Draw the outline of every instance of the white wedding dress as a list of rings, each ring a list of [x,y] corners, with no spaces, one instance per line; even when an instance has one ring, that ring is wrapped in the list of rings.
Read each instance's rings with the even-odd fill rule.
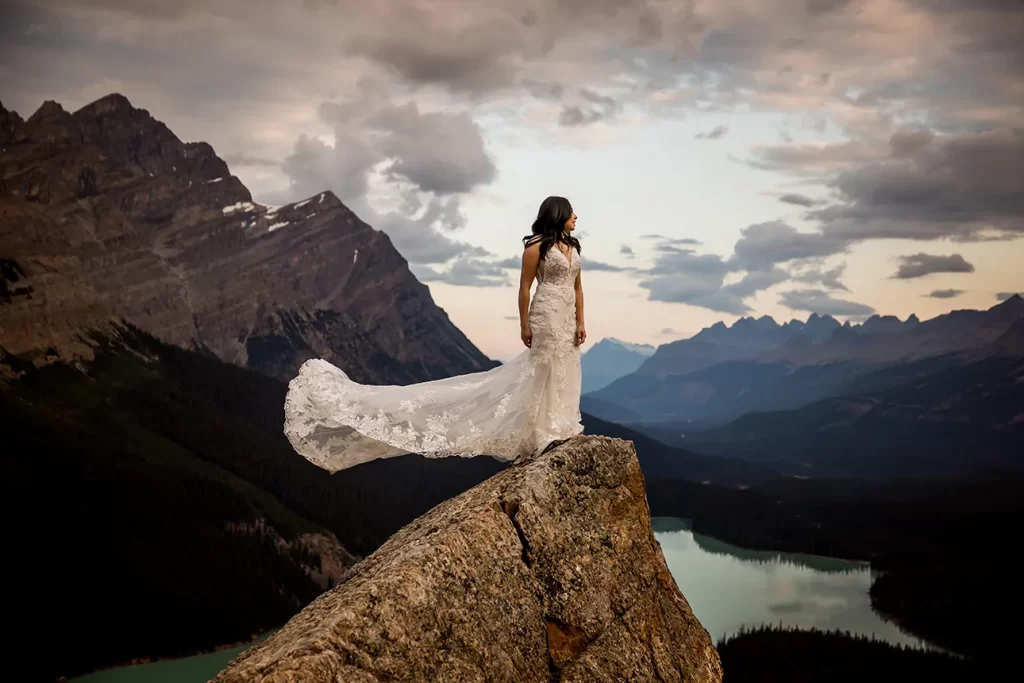
[[[567,257],[554,244],[539,263],[536,287],[529,310],[529,321],[533,336],[531,347],[510,361],[491,370],[405,386],[364,385],[351,381],[343,371],[320,358],[304,362],[297,377],[290,382],[285,404],[285,433],[296,451],[316,465],[333,472],[375,459],[413,453],[434,457],[487,455],[503,461],[530,458],[542,451],[551,441],[569,438],[582,432],[580,409],[581,377],[579,348],[575,343],[575,279],[582,261],[574,248]]]

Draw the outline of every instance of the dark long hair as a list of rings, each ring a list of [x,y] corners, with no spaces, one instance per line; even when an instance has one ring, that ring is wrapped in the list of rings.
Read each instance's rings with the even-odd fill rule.
[[[573,216],[573,209],[567,198],[556,196],[549,196],[541,203],[537,217],[532,226],[531,234],[523,237],[524,246],[529,246],[540,241],[540,258],[544,259],[549,249],[557,242],[561,242],[581,252],[581,247],[578,240],[564,231],[564,224]]]

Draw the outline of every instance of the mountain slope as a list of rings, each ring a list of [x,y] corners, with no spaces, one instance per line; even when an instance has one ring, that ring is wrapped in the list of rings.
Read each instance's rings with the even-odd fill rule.
[[[628,343],[612,338],[603,338],[581,356],[582,390],[585,393],[601,389],[616,379],[636,371],[655,351],[654,346]]]
[[[760,465],[738,460],[705,455],[669,445],[622,425],[608,422],[584,413],[582,419],[586,434],[597,434],[630,441],[634,443],[644,476],[650,479],[667,479],[716,484],[720,486],[747,486],[777,479],[779,473]]]
[[[966,363],[943,357],[878,371],[853,382],[840,396],[819,400],[795,410],[750,413],[720,428],[689,433],[686,444],[696,450],[737,457],[810,476],[905,476],[960,475],[993,469],[1024,469],[1019,454],[1024,446],[1024,357],[996,356]],[[893,374],[903,382],[883,381],[886,374]],[[854,393],[857,387],[876,389],[866,393]]]
[[[72,674],[142,656],[170,656],[249,639],[254,632],[279,625],[338,578],[353,559],[349,552],[365,556],[409,520],[501,469],[491,459],[428,461],[417,456],[380,461],[332,477],[295,454],[281,432],[284,383],[225,363],[209,355],[166,345],[133,328],[118,328],[116,338],[94,337],[92,361],[53,362],[41,367],[5,354],[6,380],[0,382],[0,432],[3,436],[2,498],[11,527],[8,542],[22,557],[46,560],[16,563],[15,613],[26,634],[48,629],[53,614],[62,613],[62,624],[76,634],[47,658],[55,673]],[[94,629],[97,614],[115,617],[109,629]]]
[[[170,343],[208,348],[222,359],[289,380],[303,361],[316,355],[336,363],[359,382],[404,384],[486,369],[495,366],[448,319],[384,234],[363,223],[329,191],[279,208],[256,205],[249,192],[206,143],[183,143],[166,126],[119,95],[109,95],[71,114],[49,101],[26,121],[0,107],[2,192],[32,205],[60,226],[62,237],[100,299],[114,314]],[[5,241],[0,258],[18,262],[37,249],[33,244],[8,245]],[[21,218],[6,216],[16,224],[8,230],[17,231]]]
[[[111,333],[114,328],[114,318],[93,287],[83,277],[80,260],[63,237],[62,228],[39,207],[0,193],[0,343],[11,353],[23,355],[39,363],[60,359],[91,358],[93,348],[80,331],[89,330]]]

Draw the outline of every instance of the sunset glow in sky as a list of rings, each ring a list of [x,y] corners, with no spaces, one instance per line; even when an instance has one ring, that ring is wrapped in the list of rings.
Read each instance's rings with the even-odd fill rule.
[[[521,350],[515,301],[520,243],[545,195],[562,194],[574,202],[583,249],[588,344],[607,336],[655,345],[690,335],[706,325],[747,315],[805,319],[811,311],[857,321],[875,312],[926,318],[957,308],[987,308],[1024,286],[1024,3],[1008,0],[402,0],[367,2],[338,0],[19,0],[6,4],[0,47],[0,101],[27,117],[47,98],[71,110],[114,91],[163,120],[181,139],[209,141],[261,203],[281,204],[331,189],[367,222],[386,232],[455,323],[488,355],[505,360]]]

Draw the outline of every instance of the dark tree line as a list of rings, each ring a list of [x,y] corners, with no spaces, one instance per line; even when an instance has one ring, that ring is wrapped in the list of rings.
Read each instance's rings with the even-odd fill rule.
[[[40,676],[71,675],[131,660],[188,654],[251,638],[257,633],[280,625],[323,590],[309,575],[319,567],[319,556],[298,544],[282,546],[306,532],[332,531],[351,554],[368,555],[396,530],[437,503],[477,483],[500,468],[491,459],[434,461],[413,457],[382,461],[331,476],[296,455],[282,434],[284,384],[222,362],[207,354],[168,346],[128,327],[118,340],[101,339],[97,355],[84,372],[65,363],[34,369],[6,355],[0,362],[26,372],[20,379],[0,384],[1,499],[9,532],[11,591],[10,613],[26,648],[42,647]],[[63,634],[58,647],[51,644],[55,630]]]
[[[918,681],[960,683],[964,681],[981,680],[982,668],[975,662],[939,652],[910,649],[843,632],[791,629],[772,625],[742,632],[717,644],[723,666],[725,683],[900,683]]]

